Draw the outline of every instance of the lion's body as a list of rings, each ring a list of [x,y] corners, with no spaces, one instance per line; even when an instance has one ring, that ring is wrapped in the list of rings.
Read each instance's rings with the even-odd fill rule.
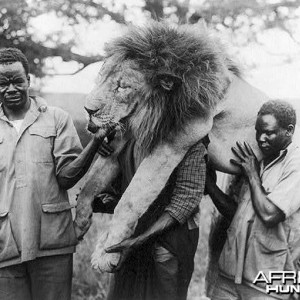
[[[208,149],[210,159],[218,170],[233,174],[237,170],[230,162],[230,158],[233,158],[233,154],[231,148],[235,143],[237,141],[242,141],[247,140],[251,145],[259,159],[262,157],[255,140],[255,122],[257,113],[260,107],[268,98],[265,94],[255,88],[240,78],[232,75],[232,81],[223,102],[219,107],[220,111],[214,118],[214,124],[209,136],[211,142]]]
[[[95,88],[88,97],[86,107],[90,113],[91,121],[99,127],[104,126],[108,123],[120,123],[125,132],[114,141],[118,151],[108,159],[98,158],[86,179],[86,183],[78,198],[78,213],[76,219],[77,224],[81,225],[83,233],[87,230],[91,213],[91,204],[95,195],[101,192],[118,173],[117,155],[128,136],[133,136],[145,157],[115,210],[109,232],[105,233],[106,241],[101,240],[93,256],[93,266],[102,270],[111,271],[118,262],[118,255],[105,254],[103,248],[115,244],[131,236],[139,219],[158,196],[164,187],[171,173],[183,158],[189,147],[208,134],[211,142],[208,151],[211,159],[219,170],[233,173],[239,171],[229,163],[232,147],[236,140],[247,140],[255,149],[256,153],[260,156],[255,141],[254,123],[258,109],[268,97],[241,79],[237,68],[227,54],[220,42],[209,36],[207,32],[197,32],[187,27],[171,28],[165,24],[155,23],[145,28],[133,28],[126,34],[112,42],[107,50],[108,58],[101,71]]]

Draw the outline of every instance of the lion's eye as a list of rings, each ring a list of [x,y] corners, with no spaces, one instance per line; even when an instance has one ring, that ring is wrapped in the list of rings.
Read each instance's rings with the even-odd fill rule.
[[[129,85],[121,79],[118,79],[117,82],[117,86],[115,90],[115,92],[119,92],[121,93],[125,91],[127,89],[132,87]]]
[[[131,87],[129,86],[119,86],[117,90],[119,91],[117,92],[123,92],[127,89]]]

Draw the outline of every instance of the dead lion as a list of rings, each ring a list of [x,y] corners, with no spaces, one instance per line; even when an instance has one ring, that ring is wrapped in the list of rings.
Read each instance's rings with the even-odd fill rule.
[[[92,213],[91,204],[95,196],[105,189],[117,176],[120,171],[117,156],[130,136],[135,138],[144,158],[130,184],[116,207],[108,232],[103,233],[93,254],[92,263],[95,269],[111,272],[119,261],[119,254],[106,254],[103,249],[118,243],[132,235],[139,219],[147,210],[163,189],[170,175],[192,145],[209,133],[210,142],[208,150],[210,159],[218,170],[230,173],[239,171],[228,162],[232,156],[231,149],[236,140],[248,140],[260,159],[260,154],[255,141],[254,124],[257,112],[262,103],[267,100],[267,96],[244,81],[241,77],[237,65],[232,61],[223,45],[206,31],[187,26],[172,27],[162,23],[156,22],[144,27],[130,27],[128,32],[108,45],[106,50],[107,60],[101,69],[94,89],[87,98],[86,108],[90,116],[90,129],[117,123],[120,129],[111,144],[116,150],[112,156],[106,159],[99,157],[86,177],[86,181],[78,198],[76,221],[78,234],[83,236],[89,227]]]

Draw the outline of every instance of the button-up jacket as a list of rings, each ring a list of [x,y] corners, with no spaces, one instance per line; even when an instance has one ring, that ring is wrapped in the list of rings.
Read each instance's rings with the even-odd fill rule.
[[[297,270],[297,262],[300,256],[300,148],[292,143],[284,150],[280,154],[278,158],[266,166],[261,162],[260,174],[262,185],[267,195],[267,198],[281,210],[285,215],[285,221],[281,222],[272,228],[267,228],[261,220],[255,213],[252,205],[250,191],[248,184],[244,185],[241,191],[239,199],[239,206],[227,233],[227,239],[219,260],[220,269],[222,274],[233,279],[237,283],[245,282],[253,286],[265,290],[265,285],[262,281],[256,285],[251,284],[261,270],[267,277],[270,271],[291,271],[293,272]],[[281,280],[272,283],[282,285]],[[281,299],[284,299],[285,295],[281,295]]]
[[[74,230],[70,205],[68,199],[67,191],[60,188],[56,177],[64,167],[78,156],[82,149],[79,139],[72,121],[69,115],[61,109],[47,106],[42,98],[30,98],[31,104],[23,122],[19,134],[5,115],[0,105],[0,248],[0,267],[16,264],[25,261],[35,259],[36,257],[61,254],[74,252],[77,241]]]

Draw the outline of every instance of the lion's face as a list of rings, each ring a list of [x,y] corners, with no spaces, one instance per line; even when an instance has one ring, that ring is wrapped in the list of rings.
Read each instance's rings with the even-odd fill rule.
[[[144,153],[151,153],[157,145],[164,143],[173,143],[178,135],[185,131],[186,125],[198,119],[204,121],[209,119],[217,104],[222,101],[230,82],[229,68],[233,65],[222,50],[223,46],[205,32],[200,33],[188,30],[184,26],[180,29],[172,28],[163,23],[154,23],[148,28],[132,28],[125,34],[115,40],[107,46],[106,51],[107,59],[100,72],[94,89],[87,98],[86,109],[90,115],[89,130],[94,133],[98,128],[104,129],[115,124],[124,124],[128,134],[134,138]]]
[[[112,56],[106,60],[100,71],[96,80],[94,89],[92,91],[88,96],[86,100],[85,108],[89,114],[90,118],[88,128],[91,132],[95,132],[99,128],[104,128],[109,125],[118,124],[124,119],[129,116],[136,106],[137,104],[139,93],[144,82],[144,78],[141,72],[138,71],[133,62],[129,61],[124,61],[116,65],[114,56]]]

